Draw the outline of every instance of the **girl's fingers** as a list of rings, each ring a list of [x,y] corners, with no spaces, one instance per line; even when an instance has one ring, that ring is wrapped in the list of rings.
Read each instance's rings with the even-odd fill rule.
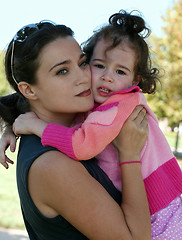
[[[5,155],[5,158],[3,162],[1,160],[0,162],[7,170],[9,167],[8,163],[13,164],[15,163],[11,160]]]
[[[10,142],[9,145],[11,152],[15,152],[17,139],[15,137],[11,137],[13,138],[10,138]]]
[[[7,163],[5,162],[6,163],[1,163],[7,170],[9,167]]]
[[[5,150],[0,150],[0,163],[5,163],[6,161]]]
[[[5,162],[1,162],[1,163],[7,170],[9,168],[9,164],[7,163],[14,164],[14,162],[7,157],[6,158]]]
[[[9,164],[14,164],[14,162],[6,156],[6,162],[11,163]]]

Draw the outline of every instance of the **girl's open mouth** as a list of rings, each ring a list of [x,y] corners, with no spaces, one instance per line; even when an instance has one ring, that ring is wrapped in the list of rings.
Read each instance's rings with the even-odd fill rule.
[[[111,95],[112,91],[110,89],[103,87],[99,87],[97,90],[97,91],[100,96],[107,97],[107,96]]]

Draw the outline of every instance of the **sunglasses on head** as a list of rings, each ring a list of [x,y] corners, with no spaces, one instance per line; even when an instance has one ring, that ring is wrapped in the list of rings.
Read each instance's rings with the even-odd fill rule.
[[[11,59],[11,71],[12,77],[15,83],[18,85],[18,83],[14,75],[13,64],[14,54],[15,42],[19,42],[21,43],[25,41],[28,37],[36,31],[40,29],[40,26],[44,23],[48,23],[53,25],[57,25],[57,24],[49,20],[43,20],[38,23],[30,24],[29,24],[23,27],[17,32],[13,38],[12,46]]]

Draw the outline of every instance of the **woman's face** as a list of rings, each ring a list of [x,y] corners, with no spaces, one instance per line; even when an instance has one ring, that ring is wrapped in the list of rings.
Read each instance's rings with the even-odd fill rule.
[[[53,42],[45,46],[39,56],[40,66],[38,70],[36,75],[38,80],[36,85],[34,86],[38,99],[38,104],[34,105],[36,112],[49,118],[49,116],[53,122],[54,117],[60,116],[64,116],[81,112],[85,112],[89,110],[93,107],[94,102],[93,97],[91,90],[91,75],[90,68],[88,64],[85,63],[86,59],[81,50],[79,45],[71,36],[64,38],[59,38]]]

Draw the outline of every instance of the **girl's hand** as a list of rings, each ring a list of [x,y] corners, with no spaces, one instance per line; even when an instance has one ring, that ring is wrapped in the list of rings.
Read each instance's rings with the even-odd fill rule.
[[[23,134],[25,135],[34,134],[40,137],[42,136],[43,131],[47,125],[47,123],[38,118],[36,114],[33,112],[27,112],[27,113],[19,115],[17,119],[15,121],[13,125],[13,133],[14,131],[15,135],[20,136]]]
[[[148,135],[148,121],[146,111],[142,106],[137,106],[132,113],[128,118],[125,123],[121,131],[117,137],[113,142],[118,151],[120,155],[125,156],[125,159],[131,159],[136,160],[132,157],[135,156],[136,158],[140,158],[140,153],[147,139]],[[119,158],[122,159],[122,158],[123,157]]]
[[[16,147],[16,138],[10,126],[8,126],[5,130],[0,140],[0,163],[7,169],[9,168],[9,164],[7,163],[13,164],[14,162],[6,156],[5,152],[8,147],[10,147],[11,152],[14,152]]]

